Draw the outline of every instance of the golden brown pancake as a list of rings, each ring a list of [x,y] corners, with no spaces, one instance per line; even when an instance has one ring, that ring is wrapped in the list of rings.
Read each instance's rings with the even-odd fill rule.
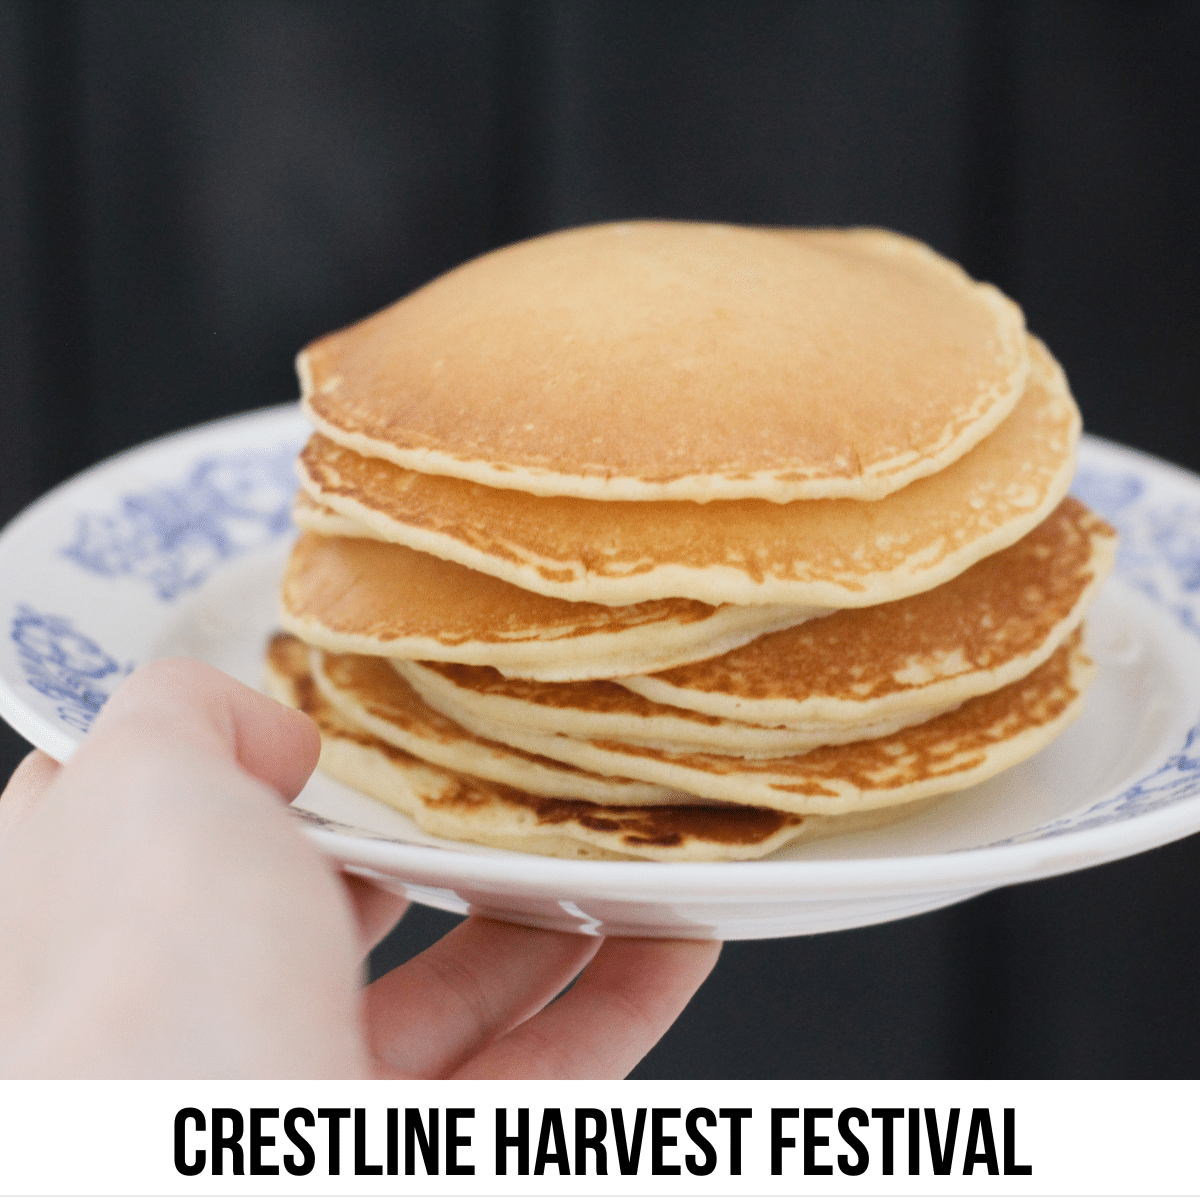
[[[1081,422],[1061,369],[1011,302],[919,243],[879,230],[775,230],[637,221],[564,232],[495,252],[453,271],[370,319],[317,341],[298,357],[305,409],[317,431],[300,457],[299,539],[283,586],[283,622],[313,648],[284,635],[271,645],[269,672],[275,691],[314,714],[322,728],[325,770],[412,815],[427,833],[569,857],[754,858],[794,841],[874,826],[995,775],[1044,747],[1079,713],[1093,666],[1083,649],[1081,619],[1112,559],[1112,531],[1066,496]]]
[[[277,635],[270,644],[267,659],[267,687],[276,698],[307,713],[318,725],[322,740],[320,769],[328,775],[410,816],[422,831],[432,836],[512,850],[577,859],[646,859],[660,861],[715,861],[759,858],[785,845],[877,827],[922,811],[920,804],[839,817],[799,816],[756,807],[691,804],[629,806],[539,796],[429,764],[382,740],[345,717],[321,695],[308,672],[308,649],[291,635]]]
[[[621,685],[650,700],[734,721],[804,728],[813,724],[871,722],[897,717],[919,720],[1025,676],[1047,658],[1080,623],[1113,563],[1117,535],[1075,498],[1066,498],[1049,518],[1015,545],[985,559],[937,589],[885,605],[839,612],[799,627],[762,637],[730,653],[651,676],[621,679]]]
[[[1059,367],[1040,343],[1030,339],[1033,367],[1028,388],[1010,417],[979,445],[940,471],[876,502],[836,499],[777,504],[762,500],[606,502],[566,497],[545,497],[417,472],[363,456],[318,435],[300,456],[301,483],[313,498],[388,539],[495,576],[526,590],[577,602],[625,605],[669,597],[685,597],[711,604],[791,604],[840,608],[876,605],[928,590],[1018,540],[1045,518],[1065,495],[1073,472],[1080,418]]]
[[[334,651],[443,661],[492,664],[515,676],[551,680],[601,678],[654,671],[718,654],[766,633],[826,612],[785,606],[715,607],[691,600],[667,599],[620,607],[565,601],[528,592],[502,580],[403,546],[364,539],[329,537],[305,532],[294,547],[282,585],[281,624],[310,643]]]
[[[650,701],[613,681],[596,680],[572,683],[548,683],[507,678],[492,668],[453,664],[423,663],[394,659],[391,665],[429,705],[453,717],[459,713],[481,728],[520,728],[544,734],[633,743],[671,751],[704,751],[749,757],[777,757],[805,752],[818,746],[882,736],[918,719],[819,725],[791,728],[784,726],[765,727],[712,716]]]
[[[351,722],[424,761],[509,785],[540,796],[632,804],[669,802],[678,798],[677,789],[602,773],[598,774],[481,738],[428,706],[381,658],[331,653],[310,649],[309,670],[320,693]]]
[[[1030,675],[999,690],[970,699],[952,711],[880,738],[822,747],[794,757],[752,758],[701,752],[675,752],[610,740],[586,740],[479,721],[469,713],[444,706],[457,723],[482,737],[592,771],[654,782],[711,800],[762,805],[789,812],[836,814],[902,803],[972,786],[1019,762],[1046,745],[1082,711],[1083,692],[1093,673],[1092,662],[1082,650],[1081,631],[1077,630],[1053,655]]]
[[[839,496],[874,500],[946,467],[998,426],[1022,392],[1028,367],[1020,309],[916,241],[880,230],[779,230],[674,222],[634,222],[565,231],[507,247],[461,266],[372,317],[312,344],[297,359],[306,410],[317,429],[346,447],[415,470],[531,493],[609,500],[707,500],[755,497],[776,502]]]
[[[382,541],[388,540],[372,528],[343,515],[314,499],[301,489],[294,495],[291,514],[293,523],[301,532],[310,532],[326,537],[340,537],[371,538]]]

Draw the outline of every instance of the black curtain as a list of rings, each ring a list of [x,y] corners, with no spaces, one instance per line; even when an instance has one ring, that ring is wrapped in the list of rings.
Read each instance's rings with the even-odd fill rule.
[[[0,0],[0,517],[7,518],[56,481],[110,453],[175,428],[294,396],[293,352],[309,339],[379,307],[461,260],[523,235],[608,218],[663,216],[771,224],[883,224],[920,237],[1013,294],[1066,367],[1090,429],[1200,470],[1200,83],[1200,4],[1087,0],[558,0]],[[1200,843],[1192,839],[1122,863],[990,895],[945,912],[851,933],[729,946],[714,979],[639,1073],[664,1077],[1193,1076],[1200,1074]],[[376,957],[377,969],[415,949],[450,920],[420,911]],[[7,775],[24,746],[6,731],[0,770]]]

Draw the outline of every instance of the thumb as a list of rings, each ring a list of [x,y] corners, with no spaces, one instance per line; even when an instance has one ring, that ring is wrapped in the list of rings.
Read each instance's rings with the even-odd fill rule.
[[[289,801],[295,798],[314,770],[320,750],[319,734],[310,718],[263,695],[204,663],[183,659],[164,659],[149,664],[134,672],[109,699],[89,736],[114,732],[117,725],[137,727],[140,736],[153,741],[203,746],[208,752],[235,760],[248,774],[272,787]]]

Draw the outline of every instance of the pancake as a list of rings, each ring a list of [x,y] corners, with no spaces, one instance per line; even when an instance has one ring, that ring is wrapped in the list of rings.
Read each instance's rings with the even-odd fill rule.
[[[723,653],[767,632],[790,626],[827,611],[785,606],[715,607],[691,600],[665,599],[618,607],[565,601],[527,592],[501,580],[405,547],[365,539],[333,538],[305,532],[295,544],[282,585],[280,619],[284,627],[311,644],[339,652],[494,665],[517,677],[552,680],[590,679],[649,672]]]
[[[347,719],[394,746],[431,763],[502,783],[541,796],[632,804],[669,802],[679,797],[676,789],[582,769],[485,739],[460,726],[429,706],[381,659],[366,656],[335,654],[310,649],[309,670],[320,693]]]
[[[293,523],[299,531],[315,533],[325,537],[341,537],[372,538],[386,542],[382,535],[352,518],[343,515],[314,499],[302,490],[298,490],[293,499],[291,515]]]
[[[919,243],[881,230],[780,230],[675,222],[633,222],[560,232],[495,251],[450,272],[376,315],[313,343],[297,358],[305,408],[315,427],[338,444],[408,469],[539,495],[618,501],[743,499],[779,502],[830,497],[877,499],[945,468],[997,427],[1018,401],[1028,369],[1022,313],[1011,301]]]
[[[1080,419],[1061,370],[1045,348],[1031,338],[1031,380],[1015,410],[989,437],[944,469],[874,503],[834,498],[777,504],[762,500],[605,502],[567,497],[545,497],[407,470],[377,458],[368,458],[317,435],[300,455],[300,481],[312,498],[385,538],[507,581],[527,591],[572,601],[620,606],[679,596],[712,604],[787,604],[834,609],[877,605],[929,590],[1018,540],[1049,515],[1066,493],[1072,474]]]
[[[899,719],[907,725],[1024,677],[1053,653],[1081,622],[1114,561],[1116,533],[1075,498],[1066,498],[1044,523],[1011,547],[974,565],[961,575],[931,591],[885,605],[839,612],[799,627],[760,638],[733,652],[651,676],[622,678],[619,684],[652,701],[732,721],[799,727]]]
[[[907,817],[922,809],[920,804],[839,817],[799,816],[756,807],[689,804],[629,806],[534,796],[506,786],[431,765],[382,740],[346,718],[321,695],[308,672],[309,650],[291,635],[277,635],[269,645],[266,670],[268,689],[276,698],[307,713],[317,723],[322,741],[320,769],[326,774],[410,816],[421,830],[430,836],[571,859],[647,859],[659,861],[713,861],[757,859],[785,845],[867,829]]]
[[[560,734],[577,739],[625,742],[674,752],[697,751],[730,754],[748,758],[785,756],[802,753],[822,745],[860,740],[889,734],[918,718],[865,722],[768,728],[710,716],[648,700],[613,681],[596,680],[574,683],[545,683],[507,678],[493,668],[452,664],[420,663],[394,659],[392,666],[431,707],[455,719],[468,719],[474,728],[504,730],[514,727],[552,736]]]
[[[479,721],[467,713],[445,706],[455,721],[480,736],[591,771],[645,780],[711,800],[773,807],[785,812],[836,814],[903,803],[978,784],[1045,747],[1082,710],[1083,694],[1094,667],[1082,648],[1081,630],[1076,630],[1049,659],[1025,678],[996,691],[970,699],[952,711],[884,737],[819,748],[797,756],[762,759],[698,752],[673,752],[609,740],[586,740]]]

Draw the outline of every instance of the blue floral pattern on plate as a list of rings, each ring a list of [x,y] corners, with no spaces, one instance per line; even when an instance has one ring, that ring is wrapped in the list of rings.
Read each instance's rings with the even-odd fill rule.
[[[76,730],[86,731],[109,696],[111,688],[132,670],[132,664],[121,665],[94,641],[75,630],[71,621],[64,617],[41,613],[26,605],[19,605],[13,622],[10,636],[16,645],[18,658],[30,687],[58,703],[57,715],[63,723]]]
[[[290,443],[274,449],[204,456],[196,461],[182,481],[124,495],[115,510],[80,514],[73,542],[62,548],[63,555],[88,571],[108,577],[129,577],[147,582],[166,603],[201,585],[218,564],[265,547],[291,529],[290,506],[296,487],[293,466],[298,447]]]

